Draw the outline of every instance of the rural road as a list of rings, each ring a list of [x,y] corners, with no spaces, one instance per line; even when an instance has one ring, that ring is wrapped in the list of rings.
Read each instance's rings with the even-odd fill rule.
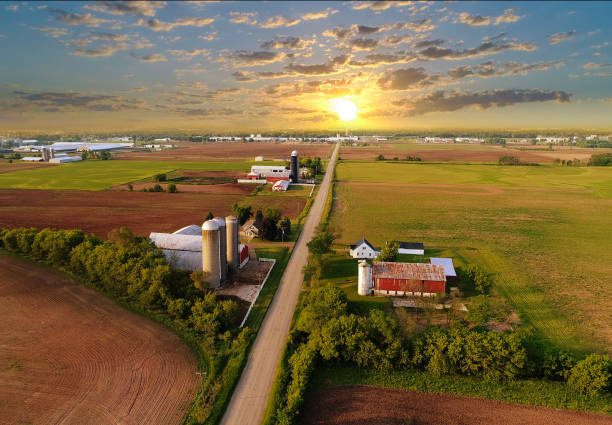
[[[322,183],[284,273],[278,289],[266,315],[252,348],[245,368],[237,385],[221,423],[223,425],[259,425],[263,418],[283,348],[285,344],[303,280],[302,267],[307,264],[308,249],[306,244],[311,240],[321,219],[328,192],[330,188],[333,176],[333,170],[340,145],[336,145]]]

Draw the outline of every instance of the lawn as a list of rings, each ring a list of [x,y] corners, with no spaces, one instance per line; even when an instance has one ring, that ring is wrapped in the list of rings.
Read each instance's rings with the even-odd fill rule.
[[[610,278],[612,271],[612,169],[589,167],[504,167],[480,165],[404,164],[377,162],[341,162],[336,170],[340,183],[336,183],[332,224],[341,231],[340,243],[346,246],[364,236],[378,248],[387,240],[421,241],[430,249],[449,249],[460,262],[480,263],[491,274],[494,281],[493,295],[503,295],[517,311],[523,322],[534,325],[549,341],[579,354],[594,350],[609,351],[612,346],[612,327],[609,318],[612,313],[608,295],[612,289]]]
[[[158,173],[167,173],[177,169],[183,169],[203,171],[248,171],[253,162],[185,162],[112,160],[110,161],[86,161],[75,163],[63,164],[59,166],[39,168],[0,174],[0,188],[43,189],[103,190],[118,185],[144,179]]]

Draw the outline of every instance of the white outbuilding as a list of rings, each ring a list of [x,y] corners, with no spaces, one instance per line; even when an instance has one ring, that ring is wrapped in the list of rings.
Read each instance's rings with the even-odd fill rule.
[[[423,243],[409,242],[399,242],[399,246],[398,253],[401,254],[424,255],[424,247]]]
[[[377,250],[364,238],[359,240],[359,241],[352,245],[350,245],[349,255],[353,258],[360,259],[370,259],[378,257],[382,253]]]

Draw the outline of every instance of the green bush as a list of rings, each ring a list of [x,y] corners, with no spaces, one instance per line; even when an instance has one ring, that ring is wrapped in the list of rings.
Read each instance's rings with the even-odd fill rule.
[[[166,191],[169,193],[178,193],[178,191],[176,185],[177,184],[171,183],[167,185]]]
[[[612,153],[602,153],[604,154],[591,155],[590,159],[588,164],[594,166],[612,166]]]
[[[592,396],[609,392],[612,388],[612,359],[606,355],[591,354],[583,360],[578,362],[569,374],[568,381],[568,386],[577,392],[586,394]]]

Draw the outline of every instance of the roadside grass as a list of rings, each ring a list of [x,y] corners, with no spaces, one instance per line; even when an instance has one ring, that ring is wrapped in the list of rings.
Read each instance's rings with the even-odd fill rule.
[[[605,413],[612,414],[612,396],[608,394],[594,397],[590,397],[578,394],[568,389],[566,383],[532,379],[503,382],[488,381],[481,378],[465,376],[445,376],[437,377],[425,372],[405,370],[389,371],[381,371],[340,364],[320,366],[316,368],[309,384],[309,391],[340,385],[370,385],[380,387],[433,393],[452,394],[494,400],[538,406]]]
[[[609,278],[612,273],[612,198],[599,196],[612,185],[612,170],[592,167],[517,167],[437,165],[421,165],[361,162],[341,162],[337,170],[338,178],[345,181],[335,185],[336,197],[331,222],[332,226],[340,231],[339,244],[345,247],[364,236],[376,247],[381,247],[386,240],[422,241],[427,249],[447,250],[427,253],[455,258],[455,264],[476,263],[484,267],[493,279],[493,294],[503,295],[517,312],[523,322],[533,325],[549,342],[580,355],[594,351],[609,351],[612,346],[612,325],[609,320],[612,310],[608,301],[612,283]],[[345,182],[352,179],[359,181],[385,181],[389,184],[368,184]],[[410,181],[421,183],[413,186],[392,185],[397,181]],[[487,184],[488,188],[456,186],[465,184]],[[352,276],[356,279],[356,265]]]
[[[108,161],[84,161],[75,163],[63,164],[59,166],[39,168],[0,174],[0,188],[45,189],[103,190],[116,185],[124,184],[148,178],[155,174],[172,172],[173,170],[182,169],[202,171],[248,171],[254,162],[247,161],[233,162],[180,162],[110,160]]]

